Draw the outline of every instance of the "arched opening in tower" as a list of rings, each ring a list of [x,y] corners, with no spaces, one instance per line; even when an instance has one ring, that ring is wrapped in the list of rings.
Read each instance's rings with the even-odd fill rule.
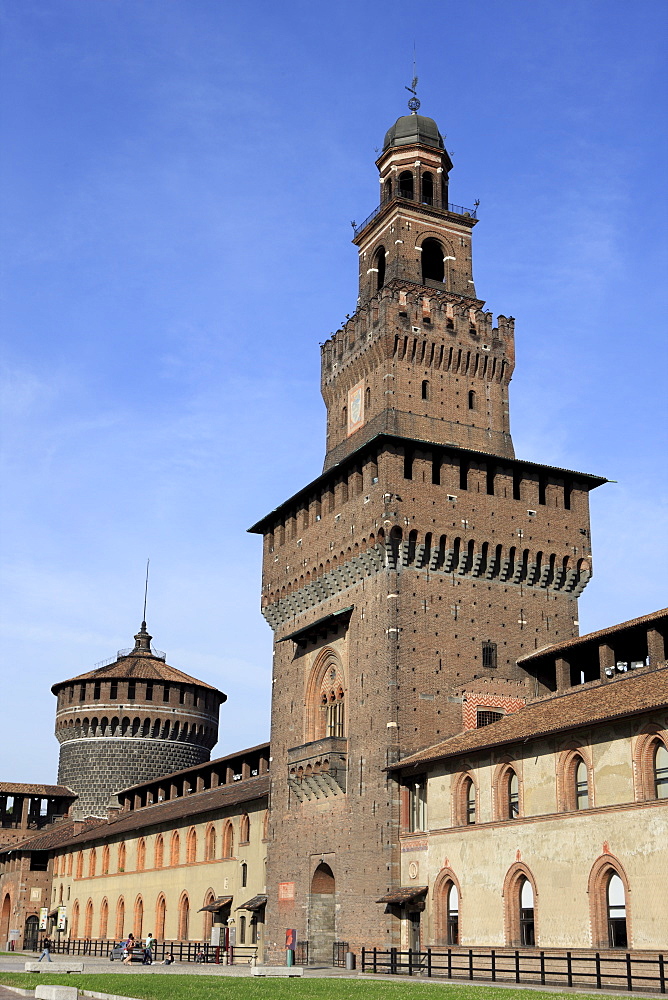
[[[310,960],[315,964],[331,964],[333,945],[336,938],[336,893],[335,878],[331,867],[322,861],[317,867],[313,875],[311,885],[309,922],[311,939]]]
[[[376,289],[378,290],[382,288],[385,282],[386,272],[386,252],[384,247],[380,247],[376,252],[375,257],[376,279]]]
[[[443,249],[439,241],[433,238],[427,238],[422,245],[422,253],[421,257],[422,267],[422,281],[432,281],[443,282],[445,273],[444,258],[444,254]]]
[[[414,187],[413,174],[409,171],[403,171],[399,177],[399,197],[409,200],[413,200],[414,194]]]

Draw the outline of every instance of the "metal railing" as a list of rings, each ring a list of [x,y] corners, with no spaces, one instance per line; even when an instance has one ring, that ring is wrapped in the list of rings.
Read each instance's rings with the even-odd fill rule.
[[[296,943],[295,956],[295,965],[308,966],[309,962],[309,941],[299,941]]]
[[[666,994],[666,966],[664,954],[658,954],[654,957],[642,957],[628,952],[619,954],[599,953],[583,955],[567,951],[561,954],[545,952],[501,951],[494,949],[428,949],[424,951],[390,949],[386,950],[361,948],[361,971],[394,975],[418,975],[441,978],[534,985],[549,985],[603,989],[618,989],[630,992],[649,989]]]
[[[257,958],[258,945],[232,945],[226,953],[223,948],[204,943],[177,941],[162,941],[152,948],[152,962],[162,962],[172,953],[176,962],[191,962],[197,964],[221,964],[226,958],[227,964],[237,964],[251,961]],[[120,946],[122,942],[111,940],[69,938],[62,940],[51,938],[51,954],[60,954],[108,958],[112,951]],[[137,963],[142,960],[144,949],[138,945],[134,948],[134,959]],[[41,950],[44,943],[40,942],[36,950]]]
[[[362,223],[354,227],[354,236],[357,237],[364,229],[379,213],[391,200],[398,200],[433,206],[433,199],[429,200],[425,199],[420,200],[412,197],[407,193],[397,193],[377,206]],[[447,203],[443,208],[451,213],[477,219],[477,208],[471,209],[451,203]]]
[[[339,941],[335,941],[333,944],[333,948],[332,965],[335,967],[340,967],[345,968],[346,960],[346,954],[349,950],[349,942]]]

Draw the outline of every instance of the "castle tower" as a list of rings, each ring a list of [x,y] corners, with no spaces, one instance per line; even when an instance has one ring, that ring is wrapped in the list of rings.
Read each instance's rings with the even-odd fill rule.
[[[327,408],[327,449],[323,474],[249,530],[264,534],[262,611],[275,633],[272,720],[272,839],[268,854],[268,886],[279,886],[278,898],[269,896],[267,920],[280,952],[282,929],[292,926],[309,945],[311,960],[330,961],[333,940],[384,947],[398,943],[404,908],[375,902],[399,885],[399,835],[405,822],[420,830],[420,809],[410,819],[399,789],[384,771],[389,763],[477,723],[475,703],[504,712],[540,690],[515,662],[527,652],[577,635],[577,598],[591,574],[588,493],[604,479],[515,459],[510,434],[507,388],[514,368],[513,320],[487,312],[473,285],[471,242],[476,213],[448,203],[448,179],[452,164],[435,121],[415,114],[400,118],[388,132],[378,163],[382,203],[354,233],[359,255],[359,300],[354,316],[322,347],[322,392]],[[415,848],[416,886],[421,884],[420,852]]]
[[[86,673],[53,685],[52,692],[57,698],[55,735],[60,744],[58,782],[77,793],[78,798],[73,808],[74,817],[107,816],[107,807],[114,804],[114,793],[123,788],[208,761],[217,741],[219,707],[227,698],[222,692],[166,664],[165,654],[153,648],[143,621],[132,649],[120,650],[115,658]]]

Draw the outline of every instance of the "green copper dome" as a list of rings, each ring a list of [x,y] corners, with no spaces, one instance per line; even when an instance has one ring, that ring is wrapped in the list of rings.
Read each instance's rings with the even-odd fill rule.
[[[386,134],[383,147],[384,151],[390,147],[395,147],[418,144],[425,145],[440,149],[444,149],[443,139],[434,120],[417,114],[411,114],[399,118]]]

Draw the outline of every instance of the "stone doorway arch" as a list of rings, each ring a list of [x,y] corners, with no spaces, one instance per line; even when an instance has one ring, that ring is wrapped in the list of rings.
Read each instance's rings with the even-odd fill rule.
[[[336,887],[334,873],[327,863],[321,861],[313,874],[310,890],[309,933],[309,963],[319,965],[332,965],[333,947],[336,938]]]

